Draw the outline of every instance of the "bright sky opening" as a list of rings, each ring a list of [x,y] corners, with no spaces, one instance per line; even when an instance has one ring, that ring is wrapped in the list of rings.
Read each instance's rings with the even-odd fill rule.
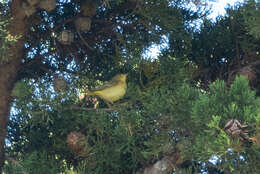
[[[213,2],[214,1],[209,2],[209,5],[212,6],[212,13],[207,17],[210,19],[215,20],[217,16],[222,15],[220,16],[224,16],[226,12],[225,13],[225,8],[229,7],[228,6],[228,5],[233,6],[237,3],[241,3],[245,1],[243,0],[216,0]],[[167,47],[167,43],[160,45],[155,45],[151,46],[145,54],[145,57],[150,57],[148,58],[154,59],[159,55],[160,51],[160,49]]]
[[[214,19],[219,15],[223,15],[221,16],[225,15],[225,8],[229,5],[234,6],[235,4],[240,2],[241,3],[245,1],[243,0],[217,0],[214,2],[209,2],[210,5],[212,5],[212,12],[209,16],[210,19]]]

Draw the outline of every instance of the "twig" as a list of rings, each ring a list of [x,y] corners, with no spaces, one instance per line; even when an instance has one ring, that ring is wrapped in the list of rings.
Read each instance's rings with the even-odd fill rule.
[[[110,0],[104,0],[101,6],[102,6],[103,9],[105,6],[110,7],[109,2],[108,1]]]
[[[79,31],[77,31],[78,35],[79,35],[81,40],[82,40],[86,47],[90,49],[90,50],[94,50],[85,40]]]
[[[5,159],[11,162],[15,165],[21,167],[22,171],[23,174],[28,174],[25,170],[23,166],[16,160],[10,157],[5,157]]]
[[[72,107],[71,105],[70,110],[76,110],[91,111],[114,111],[114,109],[112,108],[88,108],[73,106]]]
[[[76,16],[74,16],[68,19],[62,23],[53,28],[51,31],[56,31],[61,27],[66,24],[75,20],[78,16],[77,14]]]

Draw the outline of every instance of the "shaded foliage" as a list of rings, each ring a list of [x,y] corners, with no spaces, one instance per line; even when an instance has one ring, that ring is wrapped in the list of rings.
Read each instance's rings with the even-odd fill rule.
[[[193,11],[183,6],[184,1],[148,0],[150,1],[113,0],[109,1],[97,1],[97,13],[92,18],[91,30],[79,33],[73,23],[78,16],[83,16],[79,9],[84,1],[57,1],[57,8],[49,13],[40,9],[30,17],[30,34],[26,35],[25,52],[22,62],[23,67],[19,72],[19,80],[12,91],[13,101],[7,136],[6,151],[7,158],[5,168],[5,173],[95,173],[132,174],[156,162],[178,148],[179,157],[171,172],[179,173],[235,173],[259,173],[259,145],[251,141],[241,143],[240,137],[230,137],[223,128],[229,119],[236,119],[250,127],[249,137],[255,137],[259,132],[260,121],[259,98],[256,93],[259,88],[259,82],[252,83],[243,77],[230,80],[231,73],[235,77],[239,68],[255,63],[258,57],[258,37],[243,12],[251,8],[251,2],[240,7],[228,8],[228,15],[214,22],[204,19],[200,30],[195,30],[187,24],[200,18],[204,14],[204,10]],[[81,102],[78,98],[79,90],[85,87],[90,88],[101,84],[116,74],[128,72],[127,92],[123,99],[114,104],[112,108],[107,108],[105,103],[99,99],[91,98]],[[162,37],[169,37],[169,43],[156,60],[141,58],[144,51],[153,44],[162,42]],[[67,137],[72,131],[84,136],[84,153],[75,153],[67,144]],[[64,45],[58,41],[56,36],[65,29],[75,34],[75,39],[71,45]],[[60,89],[56,77],[60,78],[64,84]],[[97,99],[99,103],[97,110],[92,108]],[[260,65],[254,64],[254,71]]]

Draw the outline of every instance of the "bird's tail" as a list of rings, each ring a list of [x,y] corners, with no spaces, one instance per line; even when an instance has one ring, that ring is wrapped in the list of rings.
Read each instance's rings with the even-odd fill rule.
[[[94,91],[87,91],[89,90],[85,91],[85,94],[89,96],[96,95]]]

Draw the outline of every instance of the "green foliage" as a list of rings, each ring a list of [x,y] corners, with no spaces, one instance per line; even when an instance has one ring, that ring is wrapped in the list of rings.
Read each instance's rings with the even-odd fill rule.
[[[255,96],[255,92],[250,89],[248,85],[248,81],[243,77],[237,77],[233,84],[231,86],[229,90],[225,90],[225,85],[223,81],[217,81],[210,86],[210,92],[207,94],[202,94],[200,97],[195,103],[193,108],[192,117],[195,123],[201,128],[199,133],[195,140],[196,144],[193,148],[196,152],[200,159],[204,158],[204,160],[209,159],[213,154],[221,158],[228,154],[230,149],[237,150],[235,147],[240,145],[238,139],[231,141],[229,136],[223,130],[224,126],[228,119],[236,119],[240,121],[244,124],[251,125],[257,125],[260,123],[257,119],[260,111],[259,106],[260,103],[256,100]]]
[[[34,152],[25,157],[25,160],[24,160],[22,165],[25,167],[28,172],[29,173],[33,174],[38,173],[40,174],[49,173],[51,174],[58,173],[61,171],[58,167],[58,166],[62,167],[62,163],[60,162],[59,162],[52,157],[47,157],[49,156],[45,153],[43,152],[37,153],[39,152]],[[38,167],[35,167],[36,166]]]
[[[18,38],[17,36],[13,36],[8,32],[7,28],[9,21],[10,20],[3,16],[2,15],[0,12],[1,17],[0,18],[0,64],[3,63],[8,62],[10,54],[9,52],[8,54],[8,47],[12,44],[16,42]]]
[[[255,98],[255,92],[251,90],[248,84],[248,80],[243,77],[237,77],[233,84],[231,86],[229,90],[226,89],[224,81],[217,80],[214,84],[210,85],[209,94],[201,94],[198,101],[194,105],[193,115],[194,121],[198,121],[198,124],[204,125],[210,121],[210,117],[214,115],[221,116],[221,120],[232,119],[237,119],[243,122],[253,122],[257,112],[256,107],[257,104]],[[219,126],[223,126],[225,122],[221,121]]]
[[[170,54],[177,58],[186,58],[190,60],[195,70],[193,76],[195,79],[200,80],[200,86],[206,90],[210,84],[218,79],[230,81],[232,72],[236,73],[244,66],[252,64],[253,69],[259,69],[259,67],[254,65],[259,59],[259,37],[256,37],[259,31],[258,26],[259,22],[257,22],[259,17],[259,2],[251,1],[247,1],[247,2],[239,4],[233,7],[229,6],[226,10],[226,15],[217,17],[216,21],[212,21],[206,18],[204,18],[202,23],[197,30],[191,31],[188,29],[178,30],[173,32],[169,37],[169,45],[171,53]],[[259,81],[255,80],[255,87],[259,92]],[[256,70],[257,80],[260,73]]]
[[[248,26],[249,34],[253,35],[254,37],[258,39],[260,38],[260,34],[259,29],[260,31],[260,23],[259,25],[260,17],[259,8],[260,6],[259,2],[258,2],[254,0],[250,0],[249,2],[248,0],[248,5],[244,7],[246,9],[246,13],[244,13],[244,17],[246,22]]]
[[[138,170],[154,163],[176,148],[180,150],[180,160],[187,161],[188,165],[182,164],[178,170],[183,173],[198,173],[209,172],[209,168],[213,166],[218,173],[224,172],[231,173],[235,171],[254,173],[259,171],[256,164],[259,160],[259,147],[252,145],[239,149],[240,143],[239,138],[231,139],[223,129],[228,119],[238,119],[242,124],[249,125],[254,128],[260,125],[260,100],[250,88],[247,79],[238,76],[231,86],[216,78],[227,79],[226,72],[236,59],[235,42],[236,34],[244,36],[244,22],[238,9],[230,10],[228,16],[218,19],[216,23],[205,19],[200,31],[191,33],[191,27],[187,27],[187,21],[198,18],[199,13],[194,13],[175,2],[170,5],[168,1],[144,1],[145,6],[125,7],[130,1],[111,0],[103,7],[98,8],[98,14],[94,18],[91,32],[81,34],[86,38],[95,38],[95,43],[89,43],[94,49],[87,48],[82,44],[82,40],[78,40],[70,46],[63,46],[50,40],[48,28],[55,26],[62,25],[61,29],[75,29],[68,25],[78,6],[78,1],[68,1],[60,2],[60,7],[49,13],[38,12],[37,16],[43,17],[44,21],[40,21],[41,25],[37,25],[32,22],[25,50],[27,55],[23,60],[23,67],[28,67],[19,72],[20,77],[27,77],[16,84],[12,92],[13,101],[8,129],[6,152],[14,160],[8,160],[5,169],[5,173],[58,173],[81,174],[85,173],[96,174],[133,174]],[[128,84],[127,92],[123,99],[117,102],[110,109],[100,98],[97,109],[92,108],[96,100],[88,98],[84,101],[78,100],[78,91],[83,87],[91,87],[104,80],[110,79],[115,73],[128,72],[127,80]],[[169,45],[156,60],[140,60],[141,55],[145,49],[154,43],[160,43],[163,35],[169,37]],[[84,154],[77,152],[68,146],[67,137],[72,132],[81,133],[84,137]],[[52,73],[59,73],[64,70],[69,71],[69,75],[64,72],[64,77],[68,81],[67,88],[60,92],[55,91],[52,80]],[[191,79],[190,66],[203,73],[205,79]],[[232,31],[231,20],[236,24],[238,32]],[[210,164],[211,157],[215,157],[216,164]],[[249,136],[257,134],[254,129]],[[201,84],[207,82],[206,88]],[[43,59],[39,58],[35,59],[35,54]],[[244,43],[250,43],[246,38]],[[40,74],[40,78],[34,76]]]
[[[35,173],[41,174],[45,174],[47,173],[52,174],[56,174],[61,172],[61,168],[63,168],[63,166],[62,161],[59,161],[52,156],[52,157],[48,155],[44,152],[33,152],[24,156],[22,160],[16,161],[13,159],[9,159],[4,169],[4,174],[6,173],[7,174],[11,173],[14,174],[37,174]]]
[[[12,96],[16,98],[19,98],[24,100],[24,99],[32,96],[33,94],[32,90],[33,92],[33,90],[31,86],[27,83],[25,82],[27,81],[19,81],[21,82],[17,82],[14,87],[12,91]]]
[[[105,105],[101,103],[98,110],[85,110],[87,106],[76,99],[77,91],[73,86],[78,86],[73,82],[66,93],[56,93],[47,80],[29,81],[24,81],[17,85],[21,91],[26,91],[25,85],[30,83],[33,94],[30,98],[31,103],[26,105],[27,97],[17,97],[15,106],[17,110],[16,116],[11,118],[8,138],[11,144],[7,151],[13,155],[22,153],[22,158],[16,159],[25,171],[39,172],[32,169],[40,164],[39,170],[49,173],[98,173],[132,173],[137,171],[140,166],[145,166],[152,163],[161,158],[175,146],[182,150],[181,158],[201,162],[207,162],[212,156],[216,156],[218,160],[224,160],[229,163],[240,155],[244,158],[250,157],[250,165],[253,165],[253,159],[257,158],[258,149],[252,148],[247,148],[244,154],[236,152],[235,147],[240,145],[238,139],[232,139],[224,132],[223,128],[228,119],[238,119],[241,123],[255,126],[260,124],[259,120],[259,98],[255,98],[255,92],[250,89],[247,79],[238,76],[228,90],[224,81],[218,80],[210,86],[209,91],[204,91],[187,84],[182,84],[177,80],[169,86],[168,82],[181,76],[183,70],[175,71],[172,75],[162,77],[170,78],[148,88],[142,89],[135,83],[134,76],[129,76],[127,95],[121,102],[114,104],[113,111],[101,110]],[[85,137],[85,158],[71,152],[66,143],[66,136],[73,131],[81,132]],[[238,169],[238,165],[234,164],[231,168],[224,165],[220,168],[231,171]],[[12,167],[21,172],[21,168],[10,163],[5,170]],[[199,171],[201,167],[196,165],[191,168]],[[179,170],[191,170],[190,166]],[[173,62],[169,65],[176,66]],[[40,160],[34,159],[39,156]],[[35,153],[40,151],[45,153]],[[250,169],[242,169],[248,171]]]

